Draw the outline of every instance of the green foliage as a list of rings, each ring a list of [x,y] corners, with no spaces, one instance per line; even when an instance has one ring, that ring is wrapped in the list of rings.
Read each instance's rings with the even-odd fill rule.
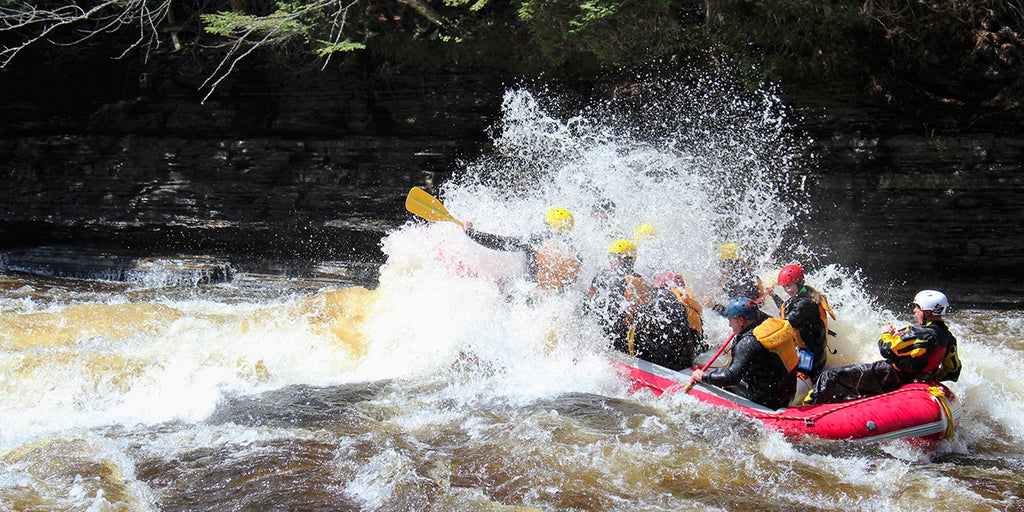
[[[754,84],[764,80],[784,80],[795,85],[835,80],[857,83],[883,97],[925,96],[946,104],[981,104],[1019,109],[1024,102],[1024,5],[1021,0],[543,0],[247,0],[232,1],[247,12],[224,12],[225,0],[203,0],[86,2],[102,8],[85,16],[74,0],[0,0],[0,69],[25,47],[51,44],[57,53],[100,43],[96,35],[144,27],[145,38],[131,34],[129,48],[153,48],[169,32],[198,52],[211,47],[203,38],[222,38],[222,63],[235,63],[262,46],[265,56],[293,64],[371,51],[369,58],[359,60],[390,74],[409,67],[421,70],[482,66],[515,72],[557,72],[581,77],[609,70],[682,62],[715,66],[726,62]],[[234,66],[221,66],[218,73],[230,73]],[[224,76],[210,77],[213,88]],[[310,58],[296,59],[296,51]]]
[[[221,12],[200,15],[206,32],[224,37],[233,38],[249,32],[259,34],[274,34],[279,38],[284,38],[295,35],[305,35],[308,31],[308,27],[297,20],[287,11],[279,10],[274,13],[264,17],[242,14],[234,12]]]
[[[908,94],[929,96],[945,104],[957,105],[986,103],[990,105],[1021,109],[1020,96],[1024,87],[1024,6],[1018,1],[990,0],[936,0],[926,3],[905,3],[892,0],[873,0],[868,14],[880,28],[877,38],[885,42],[887,60],[876,63],[878,74],[887,80],[880,85],[893,89],[910,89]]]
[[[481,13],[488,4],[488,0],[444,0],[438,11],[428,0],[394,0],[386,2],[377,2],[370,0],[289,0],[274,2],[275,11],[268,15],[231,12],[221,12],[200,15],[207,33],[235,40],[244,40],[250,44],[280,43],[290,40],[301,41],[310,52],[320,57],[366,49],[369,41],[383,33],[403,32],[412,40],[426,35],[447,42],[458,43],[477,26],[484,25],[492,21]]]
[[[853,2],[823,2],[804,0],[708,0],[706,45],[716,47],[740,62],[757,63],[765,79],[776,80],[781,78],[798,80],[835,77],[848,74],[861,65],[863,46],[859,44],[865,36],[869,22],[860,12],[860,4]]]
[[[560,65],[581,55],[591,55],[603,66],[618,66],[664,54],[672,50],[670,43],[678,37],[679,28],[671,14],[669,0],[520,0],[518,14],[544,57],[552,64]]]
[[[250,44],[280,44],[293,39],[309,47],[310,51],[320,57],[326,57],[337,52],[348,52],[367,48],[363,43],[355,42],[344,38],[346,8],[337,2],[319,2],[313,3],[299,0],[275,2],[276,10],[268,15],[262,16],[232,12],[220,12],[200,15],[206,32],[234,40],[244,40]],[[330,11],[330,6],[336,10]]]
[[[462,7],[468,4],[473,4],[469,6],[469,11],[478,11],[487,5],[487,0],[444,0],[444,4],[451,7]]]
[[[804,84],[838,80],[861,85],[867,91],[893,102],[919,103],[923,98],[934,104],[955,107],[969,104],[1021,110],[1024,87],[1024,5],[1018,0],[931,0],[927,2],[899,0],[868,0],[852,2],[823,2],[804,0],[706,0],[707,18],[703,32],[691,24],[685,27],[680,47],[683,52],[710,47],[742,65],[756,63],[764,78]]]
[[[322,46],[316,50],[316,54],[321,57],[325,57],[334,52],[347,52],[357,50],[361,50],[367,48],[364,44],[345,41],[334,43],[323,40],[316,41],[322,45]]]
[[[232,39],[266,37],[268,42],[296,41],[307,51],[322,58],[367,49],[395,64],[419,67],[458,62],[462,65],[483,62],[508,69],[559,70],[572,74],[635,66],[669,57],[707,59],[709,66],[726,61],[753,85],[765,80],[804,83],[838,80],[856,82],[888,95],[898,84],[922,79],[941,80],[947,75],[963,74],[958,83],[983,86],[975,90],[995,94],[1000,80],[1022,75],[1021,38],[1024,23],[1018,3],[1001,0],[935,0],[926,3],[900,0],[518,0],[508,3],[468,0],[292,0],[274,2],[272,14],[261,15],[219,12],[201,16],[207,32]]]

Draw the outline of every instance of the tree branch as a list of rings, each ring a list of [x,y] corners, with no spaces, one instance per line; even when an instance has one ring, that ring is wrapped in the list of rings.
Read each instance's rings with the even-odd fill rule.
[[[439,26],[443,25],[441,16],[438,12],[428,5],[422,0],[397,0],[401,3],[408,5],[418,12],[425,18],[432,23]]]
[[[152,9],[145,0],[108,0],[86,10],[74,4],[61,6],[51,9],[40,9],[23,1],[15,3],[8,7],[0,7],[0,32],[27,34],[17,38],[17,42],[3,45],[0,50],[0,68],[4,68],[24,49],[45,40],[57,45],[69,46],[77,44],[103,33],[117,31],[124,27],[138,25],[139,37],[124,50],[122,56],[148,38],[152,41],[154,46],[159,46],[156,28],[168,14],[171,0],[164,0]],[[83,35],[67,42],[54,41],[50,39],[60,28],[83,26],[79,30]]]

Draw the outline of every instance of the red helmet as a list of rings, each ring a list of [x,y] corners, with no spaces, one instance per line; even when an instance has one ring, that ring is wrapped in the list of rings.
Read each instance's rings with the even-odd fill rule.
[[[666,271],[656,277],[653,284],[653,288],[662,288],[671,285],[678,287],[685,287],[685,283],[683,277],[680,275],[670,271]]]
[[[799,283],[804,281],[804,273],[802,268],[797,265],[787,265],[780,270],[776,281],[778,285],[783,286],[795,282]]]

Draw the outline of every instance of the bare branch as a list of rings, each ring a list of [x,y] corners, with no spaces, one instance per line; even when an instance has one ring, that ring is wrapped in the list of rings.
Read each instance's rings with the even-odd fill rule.
[[[397,0],[400,2],[410,6],[432,23],[439,26],[442,25],[442,19],[441,15],[422,0]]]
[[[107,0],[87,10],[73,4],[61,6],[51,9],[40,9],[23,1],[0,9],[0,32],[16,33],[21,35],[17,42],[3,45],[0,50],[0,68],[4,68],[23,50],[44,40],[60,46],[73,46],[100,34],[114,32],[128,26],[138,26],[140,36],[124,50],[123,55],[149,40],[151,46],[159,46],[157,26],[167,16],[172,0],[164,0],[152,9],[145,0]],[[64,27],[77,29],[82,36],[63,42],[50,39]]]
[[[218,77],[211,84],[207,93],[200,102],[204,104],[207,99],[211,96],[219,84],[228,76],[232,73],[236,65],[243,59],[258,48],[272,36],[272,33],[268,33],[262,40],[254,44],[243,53],[230,59],[230,63],[227,70]],[[240,47],[242,40],[239,40],[228,57],[224,58],[213,73],[206,79],[200,87],[201,90],[204,87],[215,77],[217,73],[229,60],[235,49]]]
[[[339,7],[332,17],[332,33],[330,41],[333,45],[339,43],[344,33],[343,30],[347,20],[348,10],[357,4],[360,0],[354,0],[345,6],[339,3]],[[334,53],[329,53],[324,59],[323,65],[321,66],[321,70],[325,70],[331,59]]]
[[[22,50],[42,42],[59,46],[73,46],[100,35],[127,29],[137,31],[134,40],[126,45],[118,58],[123,57],[133,50],[141,49],[147,53],[160,46],[160,33],[169,31],[175,52],[181,48],[177,30],[164,26],[170,21],[173,25],[172,0],[100,0],[93,8],[83,8],[73,0],[65,0],[66,4],[46,9],[37,8],[31,0],[5,0],[0,8],[0,35],[3,41],[15,41],[0,44],[0,69],[7,66]],[[361,43],[349,40],[353,31],[347,27],[353,7],[368,3],[363,0],[306,0],[288,8],[297,9],[292,12],[283,7],[275,13],[264,16],[254,16],[239,12],[229,13],[221,12],[204,14],[200,11],[213,7],[203,5],[198,14],[206,23],[207,30],[227,38],[226,52],[216,68],[198,88],[205,91],[204,102],[241,61],[259,48],[285,43],[298,37],[323,45],[316,51],[323,59],[323,67],[327,66],[334,53],[362,48],[369,33],[363,33]],[[442,25],[443,17],[424,0],[396,0],[407,5],[434,25]],[[236,8],[242,4],[233,1]]]
[[[273,19],[276,23],[257,41],[249,42],[249,37],[262,30],[266,30],[269,25],[264,25],[245,29],[237,38],[227,53],[210,76],[200,85],[200,89],[210,87],[201,102],[205,102],[213,93],[217,87],[234,69],[239,62],[258,48],[280,41],[279,36],[289,22],[298,22],[303,16],[335,6],[339,7],[332,16],[332,43],[338,43],[341,39],[348,10],[361,0],[353,0],[347,4],[338,0],[320,0],[301,9],[283,15],[279,13],[274,15]]]

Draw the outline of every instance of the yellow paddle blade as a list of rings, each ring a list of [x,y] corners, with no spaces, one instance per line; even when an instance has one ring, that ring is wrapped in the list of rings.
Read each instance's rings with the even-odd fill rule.
[[[413,187],[408,194],[406,201],[406,207],[408,211],[422,218],[432,221],[448,221],[461,224],[461,222],[451,215],[440,201],[425,191],[418,187]]]

